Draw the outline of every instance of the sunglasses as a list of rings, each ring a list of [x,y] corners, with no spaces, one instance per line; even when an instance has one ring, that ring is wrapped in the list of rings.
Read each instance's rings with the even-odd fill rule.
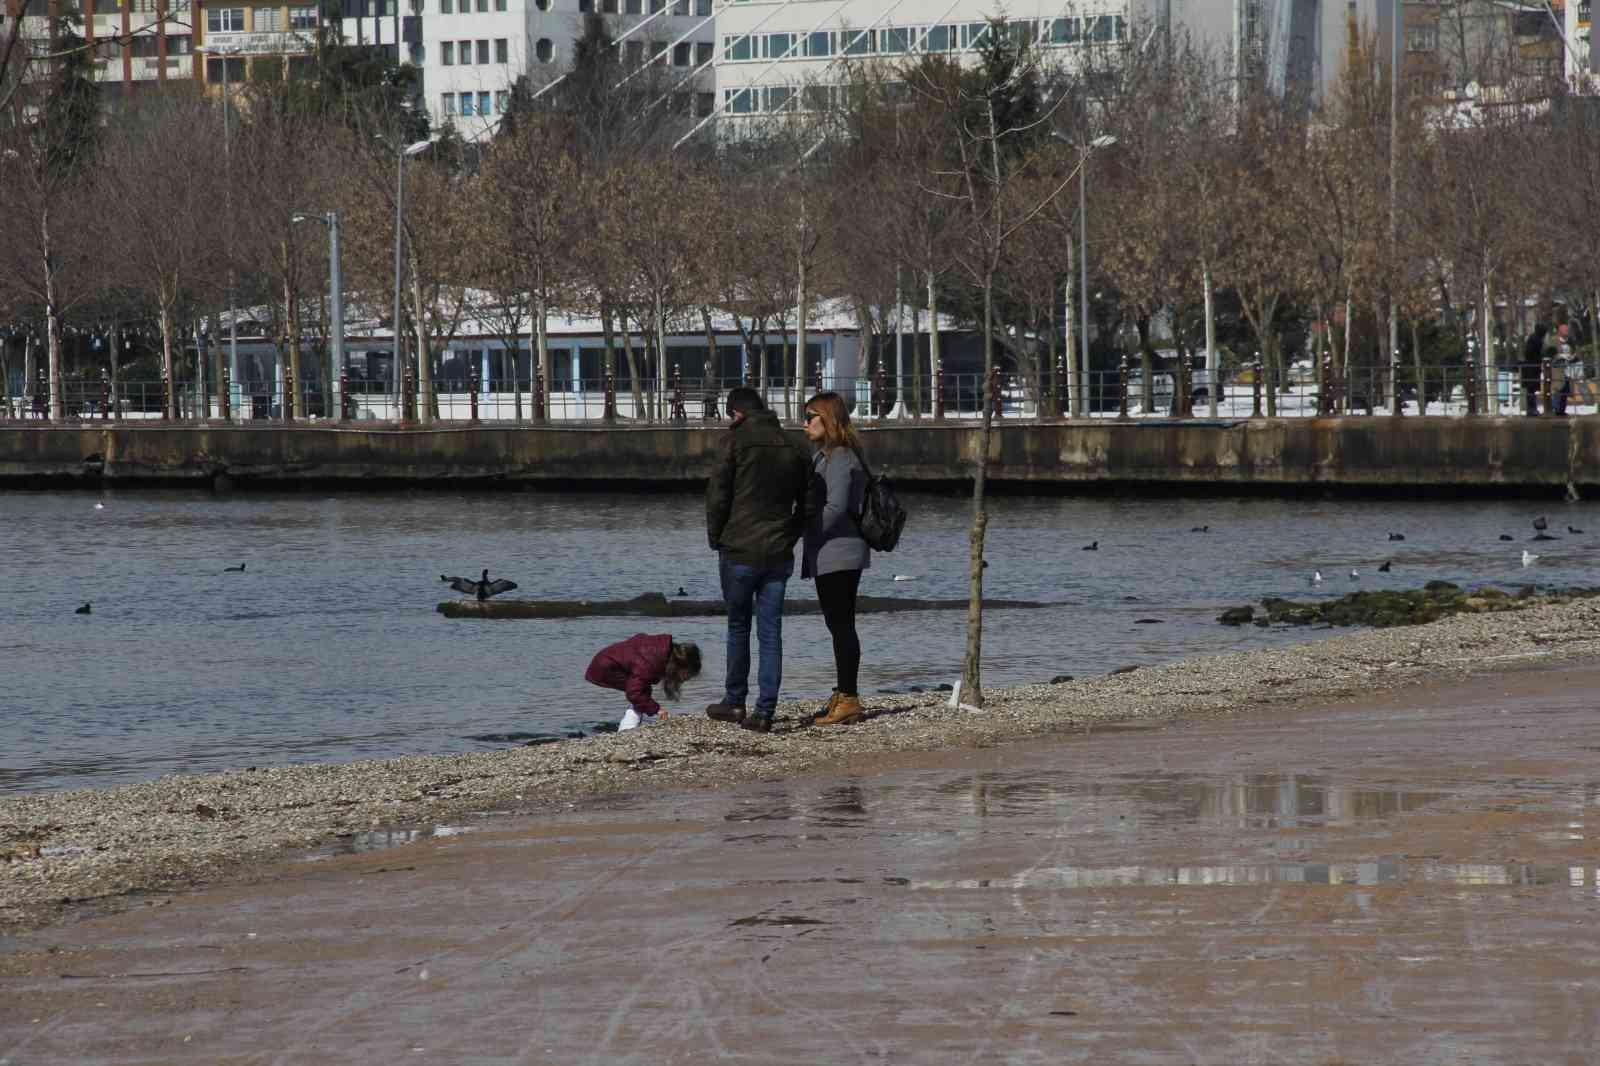
[[[814,420],[821,417],[818,412],[808,410],[804,412],[803,421],[807,425]]]

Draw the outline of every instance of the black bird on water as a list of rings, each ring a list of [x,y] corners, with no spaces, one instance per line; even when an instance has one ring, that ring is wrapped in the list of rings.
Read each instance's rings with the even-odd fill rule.
[[[1098,539],[1090,544],[1082,547],[1083,551],[1098,551]]]
[[[676,596],[681,597],[686,597],[689,595],[684,587],[680,586],[676,592]]]
[[[244,572],[246,568],[246,563],[242,563],[236,566],[225,567],[224,572]]]
[[[1568,525],[1567,528],[1567,533],[1575,535],[1581,535],[1584,531],[1581,529]]]
[[[1395,542],[1399,541],[1402,542],[1406,539],[1402,533],[1390,532],[1388,535],[1388,541]]]
[[[1209,525],[1193,526],[1190,531],[1192,533],[1209,533]]]
[[[1541,516],[1533,520],[1532,524],[1534,529],[1539,532],[1544,532],[1548,527],[1548,522],[1546,516]]]
[[[92,613],[91,603],[87,602],[80,607],[76,609],[74,613],[80,615],[87,615]]]
[[[1381,572],[1387,573],[1391,571],[1391,561],[1386,561],[1378,567],[1378,571]]]
[[[1511,535],[1507,534],[1501,534],[1498,538],[1501,542],[1513,541],[1514,539]]]
[[[470,579],[441,575],[440,580],[447,583],[456,591],[475,595],[476,599],[481,602],[501,593],[509,591],[518,587],[516,583],[505,579],[498,579],[491,582],[488,577],[488,569],[483,569],[481,578],[475,581]]]

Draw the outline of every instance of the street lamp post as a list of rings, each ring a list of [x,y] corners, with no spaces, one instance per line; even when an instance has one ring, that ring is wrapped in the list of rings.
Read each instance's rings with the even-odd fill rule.
[[[1079,214],[1080,228],[1080,350],[1081,382],[1089,382],[1090,366],[1088,325],[1089,321],[1089,305],[1087,279],[1087,236],[1086,181],[1088,159],[1092,151],[1116,144],[1116,138],[1109,135],[1102,135],[1085,144],[1079,144],[1080,208]],[[1080,386],[1075,399],[1084,391]],[[1092,410],[1087,410],[1083,413],[1092,415]]]
[[[404,178],[404,162],[407,157],[418,154],[432,144],[431,139],[404,145],[396,132],[396,200],[394,251],[393,298],[393,328],[394,350],[392,364],[392,389],[398,411],[402,403],[402,382],[403,368],[401,334],[401,296]]]
[[[225,166],[231,174],[229,57],[237,55],[239,50],[236,46],[206,46],[196,50],[203,54],[220,56],[222,78],[224,143]],[[229,341],[229,370],[230,390],[241,390],[237,341],[237,313],[235,305],[235,278],[234,265],[230,253],[228,269]],[[239,413],[242,392],[236,392],[230,397],[231,409]],[[225,183],[225,192],[228,201],[227,208],[231,213],[231,181]]]

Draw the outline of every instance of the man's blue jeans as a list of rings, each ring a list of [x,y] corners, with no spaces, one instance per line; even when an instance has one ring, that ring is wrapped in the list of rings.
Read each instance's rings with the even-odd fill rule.
[[[728,611],[725,700],[728,704],[742,706],[746,703],[750,665],[750,633],[754,617],[759,643],[758,697],[753,713],[771,716],[775,710],[782,679],[782,617],[786,584],[793,571],[792,559],[781,567],[758,567],[729,562],[724,556],[720,561],[720,576],[723,595]]]

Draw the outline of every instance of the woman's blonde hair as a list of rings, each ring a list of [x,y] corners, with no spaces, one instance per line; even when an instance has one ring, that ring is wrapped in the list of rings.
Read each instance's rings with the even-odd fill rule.
[[[804,406],[807,411],[815,412],[822,420],[824,432],[822,446],[826,453],[840,446],[847,447],[858,452],[862,449],[862,439],[850,423],[848,409],[844,400],[837,392],[823,391],[812,396]]]

